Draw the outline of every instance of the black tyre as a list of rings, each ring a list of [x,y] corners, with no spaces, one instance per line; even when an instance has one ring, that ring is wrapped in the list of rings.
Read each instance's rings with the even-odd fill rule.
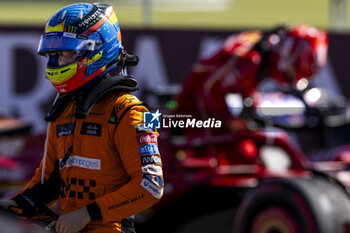
[[[196,233],[230,233],[232,230],[232,224],[236,210],[248,190],[247,188],[217,187],[203,186],[199,186],[193,188],[180,197],[175,201],[156,209],[153,216],[147,219],[147,221],[136,225],[136,232],[141,233],[189,233],[187,232]],[[135,219],[139,219],[137,215]]]
[[[232,220],[234,217],[236,209],[232,208],[233,209],[228,209],[215,211],[210,213],[206,213],[202,215],[193,218],[188,221],[184,224],[183,224],[177,229],[171,233],[230,233],[232,226]]]
[[[343,232],[345,223],[350,221],[350,200],[347,194],[339,184],[331,183],[326,179],[321,177],[315,177],[310,179],[296,178],[271,180],[263,183],[249,193],[240,206],[235,217],[233,231],[235,233],[330,233]]]

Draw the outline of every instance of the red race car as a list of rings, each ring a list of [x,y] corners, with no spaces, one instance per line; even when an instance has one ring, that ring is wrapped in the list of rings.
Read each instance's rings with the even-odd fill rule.
[[[305,233],[328,232],[350,232],[350,206],[348,188],[350,184],[350,171],[348,171],[350,148],[338,144],[349,143],[347,128],[348,124],[348,108],[331,99],[324,89],[307,87],[304,91],[293,90],[265,93],[260,93],[260,104],[249,112],[245,120],[255,129],[236,132],[228,132],[220,134],[209,134],[195,138],[187,139],[173,128],[164,128],[159,130],[161,135],[159,145],[162,156],[165,179],[165,194],[159,204],[137,216],[139,232],[150,232],[150,227],[156,222],[159,227],[151,232],[207,232],[268,233],[301,232]],[[173,98],[178,89],[173,87],[153,90],[153,94],[159,97],[159,103],[167,107],[162,108],[163,118],[176,117],[176,115],[169,107],[176,105]],[[231,105],[239,109],[239,98],[227,98]],[[310,98],[310,92],[320,92],[319,98]],[[295,106],[281,112],[281,106]],[[241,103],[240,113],[246,112],[245,106]],[[326,139],[332,134],[332,140]]]

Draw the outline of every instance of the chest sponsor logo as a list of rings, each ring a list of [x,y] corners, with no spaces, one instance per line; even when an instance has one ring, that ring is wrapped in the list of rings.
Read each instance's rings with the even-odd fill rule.
[[[155,133],[150,133],[152,134],[147,134],[137,135],[137,138],[138,144],[142,144],[157,143],[157,134]]]
[[[73,133],[75,124],[73,123],[66,123],[68,124],[57,125],[56,128],[56,134],[57,138],[64,136],[72,135]]]
[[[81,134],[85,135],[96,136],[101,136],[102,130],[102,125],[100,124],[95,123],[83,122],[81,130]]]
[[[136,131],[137,134],[148,133],[153,133],[154,131],[154,129],[148,128],[147,129],[143,127],[145,126],[141,125],[135,125]]]
[[[157,165],[147,165],[142,167],[142,172],[147,174],[156,175],[163,176],[163,172],[161,167]]]
[[[143,187],[149,192],[153,195],[158,198],[162,198],[161,197],[163,193],[163,188],[161,187],[159,187],[151,182],[151,181],[146,178],[143,178],[142,182],[141,180],[141,186]]]
[[[144,156],[141,156],[141,162],[143,166],[151,164],[157,164],[162,165],[162,163],[160,157],[157,155],[148,155]]]
[[[100,159],[84,158],[86,157],[76,156],[70,156],[67,161],[64,167],[72,167],[72,166],[84,168],[94,170],[101,170],[101,161]],[[60,163],[61,161],[63,159],[60,159]]]
[[[148,145],[139,146],[138,149],[139,147],[139,152],[141,156],[144,155],[155,154],[159,154],[158,146],[154,144],[146,144]]]

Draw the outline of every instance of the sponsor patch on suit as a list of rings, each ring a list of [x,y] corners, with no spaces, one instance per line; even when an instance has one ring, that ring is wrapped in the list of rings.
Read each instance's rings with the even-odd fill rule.
[[[74,130],[75,124],[73,123],[66,123],[68,124],[57,125],[56,128],[56,134],[57,138],[64,136],[72,135]]]
[[[155,132],[154,129],[150,128],[144,128],[143,124],[137,124],[139,125],[135,125],[136,131],[137,134],[146,133],[151,133]]]
[[[157,165],[151,164],[152,165],[147,165],[142,167],[142,172],[146,174],[156,175],[161,176],[163,176],[163,172],[161,167]]]
[[[161,197],[163,193],[163,188],[161,187],[159,187],[151,182],[151,181],[146,178],[143,178],[142,182],[141,180],[141,186],[143,187],[149,192],[153,195],[158,198],[162,198]]]
[[[109,123],[115,124],[116,123],[118,119],[115,108],[113,108],[113,109],[110,116]]]
[[[160,159],[159,155],[147,155],[143,156],[140,156],[142,165],[145,166],[151,164],[155,164],[162,165],[161,159]]]
[[[157,143],[157,134],[155,133],[149,133],[145,134],[137,135],[137,138],[138,144],[142,144]]]
[[[164,185],[163,178],[160,176],[148,174],[143,174],[143,178],[145,178],[149,180],[154,184],[155,184],[160,187],[164,187]]]
[[[81,134],[85,135],[96,136],[101,136],[102,132],[102,125],[100,124],[95,123],[83,122],[81,130]]]
[[[101,160],[99,159],[86,158],[84,157],[73,155],[74,156],[69,156],[69,157],[64,167],[72,167],[72,166],[84,168],[94,170],[101,170]],[[61,161],[63,159],[60,159],[60,163]]]
[[[155,154],[159,154],[159,150],[157,145],[155,144],[146,144],[148,145],[138,146],[140,155],[143,156],[141,155]]]

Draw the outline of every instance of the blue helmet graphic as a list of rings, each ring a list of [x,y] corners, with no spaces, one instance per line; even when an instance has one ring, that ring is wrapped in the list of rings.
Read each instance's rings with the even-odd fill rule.
[[[111,70],[115,68],[120,59],[123,49],[121,42],[121,35],[118,20],[111,5],[98,3],[78,3],[62,8],[51,17],[46,24],[45,31],[41,38],[38,49],[38,54],[49,57],[46,72],[47,77],[59,93],[68,93],[77,90],[86,85],[95,81]],[[75,51],[77,58],[71,63],[59,66],[57,51]]]

